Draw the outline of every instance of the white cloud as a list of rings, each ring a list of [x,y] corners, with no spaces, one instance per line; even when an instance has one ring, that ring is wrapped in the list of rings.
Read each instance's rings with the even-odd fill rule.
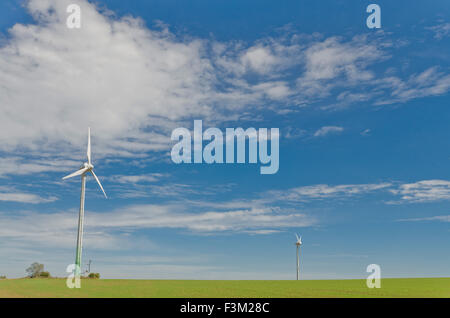
[[[382,54],[378,48],[374,45],[366,42],[361,38],[355,38],[353,42],[347,43],[342,43],[337,37],[329,38],[310,47],[306,51],[306,61],[307,70],[305,75],[305,79],[313,79],[317,80],[326,79],[332,79],[343,74],[349,79],[356,80],[369,80],[374,76],[363,68],[370,61],[380,58]]]
[[[57,200],[57,198],[52,196],[53,197],[44,198],[38,195],[30,193],[20,192],[1,192],[1,189],[0,192],[0,201],[17,202],[22,203],[26,203],[35,204],[52,202]]]
[[[195,196],[203,197],[208,196],[215,196],[225,192],[230,192],[234,184],[229,184],[211,185],[207,187],[198,185],[194,183],[190,184],[176,183],[153,183],[149,184],[143,183],[135,183],[132,188],[125,183],[115,187],[115,189],[118,193],[117,196],[121,198],[133,198],[154,197],[175,199],[179,200],[182,199],[186,202],[192,202],[192,198]]]
[[[279,63],[278,58],[271,53],[268,48],[262,47],[251,47],[241,58],[242,62],[244,65],[249,67],[256,72],[264,74],[272,71],[275,65]]]
[[[274,81],[272,82],[267,82],[260,84],[255,85],[251,88],[257,92],[259,92],[265,94],[268,98],[276,100],[278,99],[282,99],[286,97],[287,97],[293,93],[286,82],[278,81]]]
[[[401,201],[406,202],[425,202],[443,200],[450,200],[450,181],[442,180],[424,180],[413,183],[409,183],[400,185],[398,189],[393,189],[390,191],[394,194],[401,196]]]
[[[330,185],[322,184],[298,187],[291,188],[284,190],[275,190],[269,191],[263,195],[261,200],[267,202],[285,201],[286,202],[306,202],[315,199],[323,199],[341,197],[347,197],[355,195],[366,194],[382,190],[386,190],[386,192],[399,198],[396,200],[383,201],[388,204],[432,202],[442,200],[450,200],[450,181],[442,180],[423,180],[412,183],[387,182],[368,184],[352,184]]]
[[[337,126],[324,126],[319,129],[314,133],[314,137],[322,137],[331,134],[339,133],[343,131],[344,129],[343,127]]]
[[[226,211],[211,211],[195,213],[187,212],[184,207],[175,205],[171,206],[149,205],[138,205],[122,208],[120,210],[107,213],[95,214],[90,216],[90,225],[105,228],[173,228],[186,229],[195,232],[238,231],[253,229],[273,229],[291,227],[300,227],[315,225],[315,220],[300,213],[280,213],[275,209],[268,207],[264,208],[258,207],[250,207],[245,209]]]
[[[306,96],[326,96],[330,93],[331,89],[338,86],[361,85],[374,78],[374,74],[366,68],[368,65],[386,58],[385,55],[374,42],[368,42],[365,37],[358,36],[353,38],[351,42],[345,42],[335,36],[316,43],[308,47],[305,51],[305,61],[306,72],[298,78],[297,83],[299,87]],[[334,80],[340,76],[344,77],[339,81]]]
[[[450,22],[445,22],[447,23],[442,23],[431,27],[427,27],[427,29],[431,30],[435,33],[434,37],[439,40],[444,38],[450,35]]]
[[[422,72],[410,75],[407,80],[403,80],[397,77],[393,76],[386,77],[378,80],[376,82],[378,89],[389,89],[390,93],[390,98],[379,98],[375,103],[376,105],[380,105],[406,102],[412,99],[429,96],[436,96],[446,94],[450,89],[450,75],[440,71],[438,67],[430,67]]]
[[[69,160],[54,158],[27,158],[27,160],[17,156],[7,156],[0,158],[0,177],[4,177],[10,175],[24,175],[37,174],[47,172],[70,172],[70,169],[74,167],[79,167],[81,161]]]
[[[296,139],[305,136],[307,132],[306,130],[295,127],[287,127],[283,132],[282,134],[283,138],[290,139]]]
[[[259,235],[268,235],[277,233],[281,232],[278,230],[247,230],[249,231],[244,231],[245,233]]]
[[[273,78],[282,77],[282,71],[287,69],[292,66],[301,63],[303,47],[299,44],[291,41],[285,37],[282,37],[277,39],[271,38],[260,41],[252,46],[246,47],[243,42],[219,43],[217,42],[213,43],[213,49],[215,56],[213,56],[214,64],[227,73],[241,76],[247,73],[256,73],[260,75],[264,75],[268,78]]]
[[[283,190],[269,190],[258,196],[241,200],[233,200],[226,202],[207,200],[202,199],[206,196],[214,197],[222,192],[230,191],[233,185],[223,185],[215,187],[206,188],[193,184],[183,184],[171,183],[163,185],[152,184],[133,190],[125,191],[121,189],[120,193],[126,197],[146,197],[175,198],[190,206],[219,210],[225,209],[234,210],[246,210],[254,208],[259,208],[272,205],[276,202],[307,202],[313,200],[318,200],[334,198],[348,198],[353,196],[374,193],[381,191],[388,195],[397,197],[399,199],[387,200],[382,202],[389,204],[408,203],[429,202],[441,200],[450,200],[450,181],[440,180],[425,180],[414,183],[387,182],[360,184],[340,184],[336,185],[320,184],[288,188]]]
[[[165,174],[159,173],[150,173],[152,174],[134,175],[115,175],[109,178],[111,181],[119,183],[130,183],[130,184],[155,182],[159,180],[163,177],[165,176]]]
[[[183,204],[155,205],[139,205],[125,206],[109,212],[89,212],[86,216],[85,230],[86,244],[95,249],[125,249],[135,245],[151,245],[150,241],[144,244],[136,238],[136,234],[140,229],[167,228],[185,230],[199,234],[210,234],[224,232],[237,232],[257,234],[269,234],[285,228],[313,226],[318,222],[314,218],[298,212],[290,212],[282,213],[276,207],[260,207],[248,202],[244,208],[225,210],[220,208],[197,213],[189,212],[188,206],[193,206],[188,203]],[[16,245],[27,246],[38,243],[46,247],[59,247],[64,248],[72,246],[76,235],[77,218],[78,214],[75,209],[68,212],[52,213],[35,212],[31,211],[10,213],[0,212],[0,221],[2,228],[0,235],[1,242],[9,242]]]
[[[450,215],[443,215],[439,216],[426,217],[418,218],[413,218],[401,219],[397,221],[411,222],[415,222],[432,221],[437,221],[446,222],[450,222]]]
[[[365,194],[385,189],[387,189],[393,185],[390,183],[378,183],[374,184],[359,184],[337,185],[329,185],[323,184],[307,186],[297,187],[284,190],[277,190],[269,191],[265,196],[264,194],[263,199],[269,197],[274,199],[271,201],[281,201],[304,202],[316,199],[323,199],[341,197],[347,197],[361,194]]]

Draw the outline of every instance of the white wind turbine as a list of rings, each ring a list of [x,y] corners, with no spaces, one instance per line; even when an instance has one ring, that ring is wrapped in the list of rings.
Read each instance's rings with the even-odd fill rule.
[[[88,134],[87,157],[88,162],[83,163],[80,169],[73,173],[62,178],[63,180],[77,176],[81,175],[81,192],[80,205],[78,225],[77,246],[76,250],[75,271],[75,275],[79,276],[81,271],[82,238],[83,236],[83,224],[84,214],[85,196],[86,174],[90,172],[93,176],[97,182],[105,197],[108,198],[98,178],[93,170],[94,167],[91,162],[91,147],[90,132],[90,128],[88,128]]]
[[[295,235],[297,240],[295,244],[296,245],[297,255],[297,280],[299,280],[300,274],[300,263],[299,259],[300,253],[300,247],[302,244],[302,239],[301,235],[300,238],[296,233]]]

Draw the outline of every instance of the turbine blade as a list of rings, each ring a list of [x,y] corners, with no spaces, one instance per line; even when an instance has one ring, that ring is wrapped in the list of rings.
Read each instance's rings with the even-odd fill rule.
[[[74,177],[80,175],[84,173],[89,169],[86,168],[82,168],[77,171],[62,178],[63,180]]]
[[[95,171],[91,170],[90,171],[94,177],[101,189],[105,197],[106,199],[107,197],[107,196],[98,178],[94,172]]]
[[[88,138],[87,153],[88,163],[91,164],[91,143],[90,132],[90,128],[88,128]]]

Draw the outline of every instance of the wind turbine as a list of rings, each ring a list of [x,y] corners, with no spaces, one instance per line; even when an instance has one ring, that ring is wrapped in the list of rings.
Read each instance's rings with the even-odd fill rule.
[[[300,253],[300,247],[302,244],[302,239],[301,235],[300,238],[296,233],[295,235],[297,240],[295,244],[296,245],[297,255],[297,280],[299,280],[300,274],[300,263],[299,259]]]
[[[91,147],[90,128],[88,128],[88,133],[87,156],[87,161],[81,166],[79,170],[62,178],[63,180],[71,178],[77,176],[81,175],[81,190],[80,205],[78,225],[77,246],[76,250],[75,269],[75,275],[79,277],[81,272],[81,259],[82,249],[83,227],[84,214],[85,198],[86,176],[90,171],[93,176],[97,182],[105,197],[108,198],[98,178],[93,170],[94,167],[91,162]]]

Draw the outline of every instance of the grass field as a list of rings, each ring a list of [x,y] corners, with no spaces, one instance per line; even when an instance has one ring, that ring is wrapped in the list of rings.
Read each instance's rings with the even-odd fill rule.
[[[367,289],[365,280],[332,280],[288,281],[220,281],[198,280],[112,280],[108,279],[94,280],[83,279],[81,289],[67,289],[64,279],[12,279],[0,280],[0,297],[84,297],[141,297],[170,298],[194,298],[198,297],[249,298],[269,297],[273,298],[290,297],[388,297],[450,297],[450,278],[418,278],[416,279],[383,279],[381,289]]]

